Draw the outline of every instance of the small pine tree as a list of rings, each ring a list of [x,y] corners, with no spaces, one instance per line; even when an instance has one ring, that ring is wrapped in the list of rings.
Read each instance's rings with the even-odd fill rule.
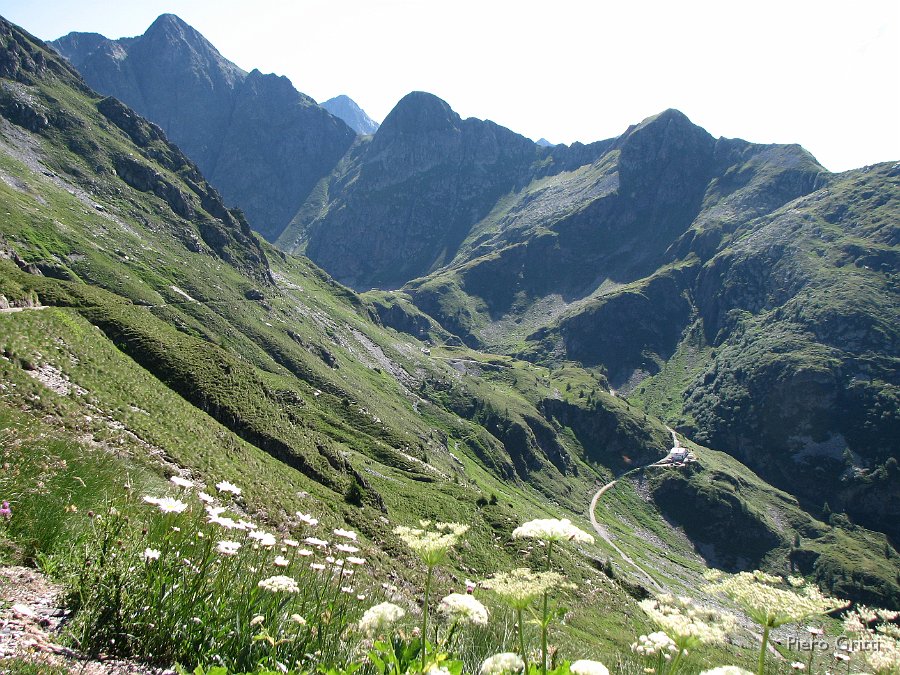
[[[363,487],[355,477],[349,486],[345,494],[345,501],[353,506],[362,507],[364,502],[365,492]]]
[[[828,521],[832,515],[832,511],[827,501],[826,501],[822,508],[822,516],[824,520]]]

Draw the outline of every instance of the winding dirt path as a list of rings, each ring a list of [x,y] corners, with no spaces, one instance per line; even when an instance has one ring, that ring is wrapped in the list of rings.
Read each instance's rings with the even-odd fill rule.
[[[589,511],[590,520],[592,525],[601,538],[605,541],[617,552],[621,559],[630,565],[658,591],[661,592],[665,589],[640,566],[636,563],[614,543],[606,528],[597,520],[595,514],[596,506],[601,496],[618,482],[618,480],[613,480],[602,487],[595,493],[590,504]]]

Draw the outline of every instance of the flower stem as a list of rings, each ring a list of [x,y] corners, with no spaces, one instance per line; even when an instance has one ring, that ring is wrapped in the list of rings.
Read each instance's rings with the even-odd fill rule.
[[[524,635],[524,630],[523,611],[521,607],[517,609],[519,644],[520,652],[524,665],[523,673],[527,674],[528,672],[527,656],[525,648]]]
[[[543,593],[543,608],[541,624],[542,670],[543,675],[546,675],[547,671],[547,644],[548,622],[548,592]]]
[[[757,675],[764,675],[765,663],[765,656],[770,630],[768,623],[764,626],[764,630],[761,643],[761,648],[758,663],[758,668]]]
[[[430,588],[433,571],[433,567],[429,564],[428,569],[424,595],[423,618],[423,623],[421,639],[421,657],[422,671],[424,674],[426,660],[427,644],[427,631],[429,612],[429,606]]]
[[[541,630],[542,664],[542,674],[546,675],[547,671],[547,658],[548,654],[547,643],[547,638],[549,621],[548,602],[548,597],[549,593],[546,590],[543,595],[542,611]],[[553,541],[549,539],[547,550],[547,572],[551,571],[552,565],[552,553]]]

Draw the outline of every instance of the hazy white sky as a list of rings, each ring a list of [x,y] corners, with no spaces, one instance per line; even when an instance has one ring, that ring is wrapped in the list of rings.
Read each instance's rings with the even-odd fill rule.
[[[41,38],[50,40],[74,30],[98,32],[112,38],[141,34],[160,12],[174,12],[206,36],[224,56],[242,67],[289,76],[296,88],[320,101],[345,92],[379,122],[408,91],[425,90],[442,97],[461,115],[490,119],[534,139],[544,136],[554,142],[592,141],[619,135],[628,125],[673,106],[716,136],[740,137],[755,142],[802,143],[832,172],[900,158],[900,2],[896,0],[757,0],[749,2],[671,0],[619,2],[568,0],[293,0],[167,0],[81,0],[0,0],[0,14]]]

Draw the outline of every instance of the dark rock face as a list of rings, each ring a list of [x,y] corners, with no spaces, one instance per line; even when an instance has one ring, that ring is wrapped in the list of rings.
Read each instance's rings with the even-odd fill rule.
[[[228,203],[240,205],[255,229],[268,238],[275,239],[303,202],[318,180],[329,172],[353,141],[354,131],[314,103],[312,99],[296,91],[287,78],[245,72],[225,59],[203,36],[175,16],[168,14],[160,16],[141,37],[111,40],[96,34],[72,33],[54,42],[53,46],[75,66],[94,89],[119,99],[164,129],[221,192]]]
[[[329,194],[335,194],[325,213],[302,225],[306,253],[342,282],[357,288],[395,287],[451,261],[474,224],[486,217],[501,196],[531,180],[532,166],[546,152],[527,139],[489,121],[460,118],[444,101],[425,92],[414,92],[401,99],[369,142],[362,144],[330,181]],[[366,256],[357,256],[359,241],[365,242]]]
[[[379,124],[370,118],[352,99],[345,95],[340,95],[319,104],[332,114],[342,120],[359,135],[370,135],[375,133],[379,129]]]

